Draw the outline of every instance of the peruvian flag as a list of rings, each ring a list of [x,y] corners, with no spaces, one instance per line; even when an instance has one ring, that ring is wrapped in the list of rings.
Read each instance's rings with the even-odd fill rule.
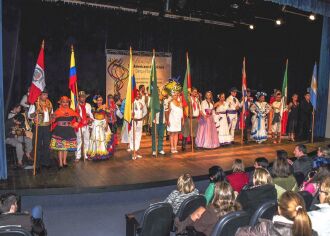
[[[29,89],[28,103],[30,104],[34,104],[37,100],[39,96],[44,89],[46,85],[45,81],[44,64],[44,42],[43,40],[41,47],[33,75],[33,79],[31,85]]]

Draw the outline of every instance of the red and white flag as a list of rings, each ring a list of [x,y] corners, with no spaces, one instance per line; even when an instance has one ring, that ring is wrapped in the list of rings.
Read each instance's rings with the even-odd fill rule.
[[[28,103],[30,104],[34,104],[37,100],[39,96],[44,89],[46,85],[45,81],[44,64],[44,42],[43,40],[41,47],[37,61],[33,76],[33,79],[31,85],[29,89]]]

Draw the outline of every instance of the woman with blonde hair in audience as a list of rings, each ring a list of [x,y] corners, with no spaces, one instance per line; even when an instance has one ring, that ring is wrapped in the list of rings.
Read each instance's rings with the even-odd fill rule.
[[[173,209],[173,213],[176,214],[180,207],[183,201],[191,196],[196,195],[200,194],[199,193],[198,189],[195,188],[195,185],[192,178],[190,174],[183,174],[178,178],[177,185],[177,189],[172,191],[170,195],[163,201],[171,204]]]
[[[232,188],[228,182],[221,182],[216,184],[215,190],[215,194],[211,204],[207,208],[201,207],[196,210],[196,211],[189,216],[183,221],[181,221],[177,218],[175,219],[176,233],[184,233],[187,226],[192,226],[198,232],[203,233],[203,235],[207,236],[211,235],[214,227],[219,220],[227,214],[231,212],[240,210],[241,208],[240,204],[236,202],[234,192]]]
[[[316,205],[319,209],[314,211],[308,212],[308,214],[311,220],[312,224],[312,228],[317,232],[319,236],[326,236],[330,235],[330,229],[329,225],[330,219],[330,176],[326,178],[325,178],[321,184],[319,192],[319,196],[320,204],[316,204]]]
[[[308,236],[317,235],[317,233],[312,230],[312,226],[311,221],[306,211],[304,200],[298,194],[291,191],[286,191],[288,192],[283,193],[279,200],[278,207],[278,211],[279,215],[275,215],[272,220],[260,219],[260,223],[256,226],[252,226],[239,228],[235,235],[238,236],[253,236],[257,235],[270,236],[276,235],[289,236]]]
[[[227,179],[231,185],[235,192],[236,191],[238,194],[244,186],[248,184],[249,180],[249,176],[248,175],[245,171],[244,164],[242,160],[240,159],[235,159],[233,165],[232,164],[232,169],[233,173],[227,176]]]
[[[277,201],[277,193],[275,188],[272,182],[272,178],[270,174],[267,169],[261,168],[257,168],[253,175],[253,186],[246,186],[242,189],[237,198],[237,201],[242,205],[243,209],[252,215],[258,208],[260,204],[272,200]]]

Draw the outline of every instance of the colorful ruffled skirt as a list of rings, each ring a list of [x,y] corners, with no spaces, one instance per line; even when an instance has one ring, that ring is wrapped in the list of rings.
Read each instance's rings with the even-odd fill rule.
[[[51,140],[50,145],[50,149],[58,151],[76,151],[77,147],[77,142],[76,138],[66,139],[62,138],[62,137],[54,135],[53,134]]]

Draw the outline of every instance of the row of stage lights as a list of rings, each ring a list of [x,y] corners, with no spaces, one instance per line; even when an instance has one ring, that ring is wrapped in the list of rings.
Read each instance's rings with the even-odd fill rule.
[[[279,18],[275,20],[270,19],[266,18],[264,18],[258,17],[265,20],[275,21],[274,22],[276,26],[280,26],[284,23],[283,19]],[[315,14],[312,14],[308,15],[303,15],[307,17],[309,17],[307,18],[311,21],[315,21],[316,19],[316,18]],[[247,24],[250,30],[254,30],[255,29],[255,25],[253,24]]]

